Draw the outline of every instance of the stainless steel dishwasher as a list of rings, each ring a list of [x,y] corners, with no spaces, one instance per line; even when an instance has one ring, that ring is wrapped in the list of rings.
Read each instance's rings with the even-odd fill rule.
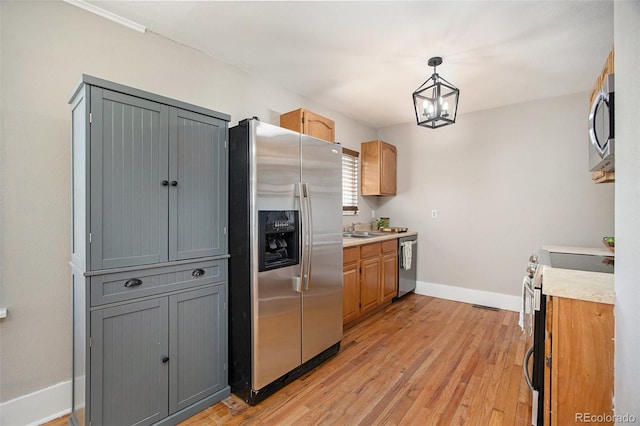
[[[416,286],[417,254],[418,253],[417,236],[399,237],[398,254],[398,294],[395,300],[415,290]]]

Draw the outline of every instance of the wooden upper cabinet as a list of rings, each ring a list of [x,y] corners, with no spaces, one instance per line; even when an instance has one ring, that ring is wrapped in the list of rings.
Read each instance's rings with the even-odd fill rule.
[[[597,78],[591,93],[589,104],[590,108],[596,96],[600,90],[605,79],[608,74],[614,74],[614,49],[612,48],[604,64],[600,74]]]
[[[396,171],[397,151],[395,146],[380,140],[365,142],[361,144],[361,195],[396,195]]]
[[[281,115],[280,118],[280,127],[286,128],[292,130],[320,139],[335,143],[335,122],[332,120],[310,111],[301,108]]]

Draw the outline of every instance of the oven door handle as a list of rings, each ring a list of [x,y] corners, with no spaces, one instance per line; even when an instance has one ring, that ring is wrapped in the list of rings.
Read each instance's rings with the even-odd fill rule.
[[[533,354],[534,350],[534,346],[532,345],[527,351],[525,354],[523,362],[523,373],[526,380],[528,387],[532,390],[530,391],[535,391],[530,377],[528,365],[529,365],[529,360]]]

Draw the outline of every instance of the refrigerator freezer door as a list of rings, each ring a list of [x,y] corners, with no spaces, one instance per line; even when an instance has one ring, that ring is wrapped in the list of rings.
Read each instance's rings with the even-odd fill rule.
[[[252,388],[258,390],[300,365],[301,355],[301,294],[295,290],[296,277],[301,273],[299,265],[269,271],[259,272],[255,261],[252,265],[253,332],[252,359]],[[299,134],[288,130],[252,120],[254,142],[249,145],[254,157],[252,163],[255,167],[250,178],[254,183],[251,201],[252,259],[258,259],[258,236],[257,215],[259,210],[299,210],[299,203],[295,193],[300,177],[300,155]]]
[[[300,135],[292,131],[258,121],[252,120],[253,130],[255,142],[251,144],[253,150],[255,170],[250,178],[254,183],[254,192],[250,201],[254,211],[261,210],[299,210],[299,204],[297,200],[297,184],[300,180]]]
[[[253,389],[258,390],[299,366],[301,354],[300,293],[294,292],[291,287],[294,266],[259,273],[257,314],[258,318],[254,325],[254,348],[253,357],[254,363],[252,385]]]
[[[302,135],[301,151],[302,155],[302,171],[301,180],[306,186],[308,195],[311,221],[311,257],[310,278],[302,297],[302,362],[304,363],[341,340],[343,327],[342,318],[342,172],[341,146]]]

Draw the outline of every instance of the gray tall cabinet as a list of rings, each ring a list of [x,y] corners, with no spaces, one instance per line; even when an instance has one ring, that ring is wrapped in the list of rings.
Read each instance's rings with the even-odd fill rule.
[[[72,240],[71,261],[73,301],[73,370],[72,423],[79,425],[127,425],[174,424],[226,397],[230,392],[227,376],[227,329],[228,259],[227,222],[228,115],[90,76],[84,74],[72,97]]]

